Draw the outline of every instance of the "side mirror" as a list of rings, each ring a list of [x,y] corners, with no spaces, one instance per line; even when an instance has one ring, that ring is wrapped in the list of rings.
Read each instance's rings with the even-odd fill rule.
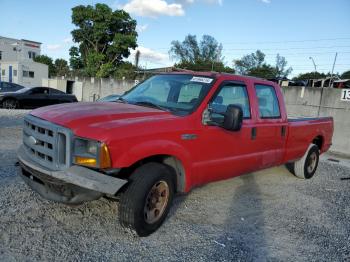
[[[241,128],[243,120],[243,112],[241,107],[236,105],[228,105],[225,113],[224,116],[223,128],[227,130],[235,131],[239,131]]]

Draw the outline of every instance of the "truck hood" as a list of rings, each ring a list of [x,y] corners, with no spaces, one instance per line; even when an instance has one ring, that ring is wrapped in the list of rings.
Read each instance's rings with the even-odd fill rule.
[[[161,119],[175,117],[171,113],[152,108],[128,104],[112,102],[87,102],[81,103],[76,103],[62,104],[44,107],[31,111],[31,115],[71,129],[74,131],[85,130],[92,128],[98,131],[97,129],[110,129],[122,125],[130,124],[134,122],[157,121]]]

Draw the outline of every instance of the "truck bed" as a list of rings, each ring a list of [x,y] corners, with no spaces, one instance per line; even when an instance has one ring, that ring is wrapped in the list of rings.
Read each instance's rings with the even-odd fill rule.
[[[328,150],[332,143],[333,125],[333,117],[308,117],[306,118],[288,118],[288,135],[286,145],[286,153],[285,160],[289,161],[294,160],[301,158],[306,151],[309,145],[310,144],[317,140],[320,145],[320,154]]]

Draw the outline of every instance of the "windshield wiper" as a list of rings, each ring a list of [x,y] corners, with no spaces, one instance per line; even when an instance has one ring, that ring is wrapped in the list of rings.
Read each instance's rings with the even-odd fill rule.
[[[136,101],[138,102],[134,102],[133,104],[138,105],[149,107],[155,108],[160,110],[170,112],[170,109],[169,108],[163,107],[154,103],[147,101]]]

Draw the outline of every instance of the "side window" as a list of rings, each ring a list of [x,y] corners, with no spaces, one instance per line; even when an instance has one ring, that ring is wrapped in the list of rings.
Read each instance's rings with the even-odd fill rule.
[[[38,95],[39,94],[48,94],[48,89],[44,88],[36,88],[32,90],[31,93],[32,94]]]
[[[55,89],[49,89],[50,93],[50,94],[54,94],[58,95],[65,94],[65,93],[59,90]]]
[[[197,101],[202,88],[202,85],[194,84],[190,84],[183,86],[180,90],[178,100],[179,103],[194,103]]]
[[[258,99],[259,108],[259,112],[260,118],[280,118],[280,113],[279,104],[275,90],[272,86],[262,85],[255,85],[256,94]]]
[[[37,94],[38,94],[42,93],[40,88],[35,88],[31,90],[30,89],[30,94],[34,94],[32,95]]]
[[[214,113],[222,113],[226,112],[227,106],[231,104],[240,106],[243,111],[243,118],[251,118],[249,101],[246,87],[245,85],[233,84],[229,84],[222,87],[218,94],[214,97],[210,105],[213,111],[212,117],[219,118],[224,118],[220,115]]]

